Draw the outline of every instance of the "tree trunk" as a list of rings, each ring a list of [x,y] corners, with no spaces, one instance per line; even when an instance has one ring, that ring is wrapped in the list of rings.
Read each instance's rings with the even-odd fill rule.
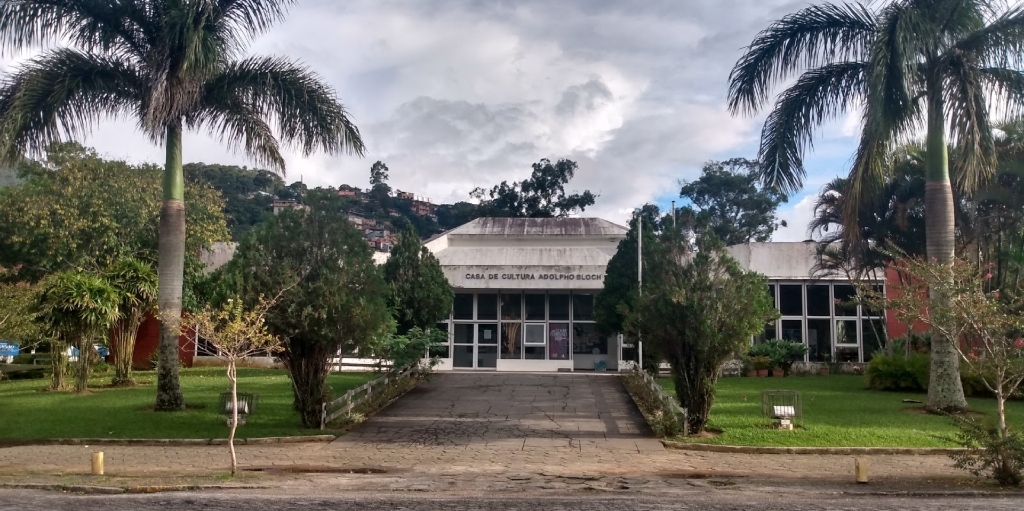
[[[695,368],[688,368],[682,365],[672,364],[673,382],[681,407],[687,409],[687,430],[691,436],[703,432],[707,424],[713,400],[713,383]]]
[[[51,390],[64,390],[66,386],[66,378],[68,367],[67,345],[63,341],[51,340],[51,365],[52,369]]]
[[[232,411],[230,428],[228,442],[231,461],[231,476],[236,475],[237,467],[237,459],[234,444],[234,440],[238,422],[238,406],[237,383],[237,377],[235,359],[231,357],[228,361],[227,375],[231,386],[231,401]]]
[[[78,359],[78,369],[76,377],[76,385],[75,390],[79,393],[87,392],[90,369],[89,361],[91,356],[91,344],[88,336],[83,335],[79,338],[78,347],[79,352]]]
[[[175,411],[184,409],[184,399],[180,389],[178,351],[181,318],[185,239],[185,218],[184,185],[181,150],[182,129],[179,122],[167,127],[167,141],[166,164],[163,176],[163,201],[160,215],[158,257],[158,304],[160,324],[160,339],[158,351],[158,373],[156,411]]]
[[[940,89],[936,85],[929,97],[926,166],[925,204],[926,218],[926,249],[928,259],[943,264],[952,264],[954,257],[954,203],[948,169],[948,157],[945,136],[943,105]],[[958,411],[968,409],[959,373],[959,354],[955,345],[960,339],[949,339],[933,333],[931,344],[930,372],[926,407],[933,411]],[[931,301],[947,300],[932,287],[928,296]]]
[[[320,427],[322,408],[322,403],[329,399],[330,393],[326,385],[330,360],[334,353],[325,345],[318,343],[307,343],[293,338],[289,340],[282,355],[282,361],[290,374],[293,386],[294,400],[294,406],[299,415],[303,426],[311,429]]]
[[[131,384],[133,382],[131,374],[134,348],[138,330],[142,320],[142,316],[138,314],[130,314],[126,320],[118,322],[111,337],[111,354],[112,362],[115,368],[115,375],[112,381],[113,385]]]

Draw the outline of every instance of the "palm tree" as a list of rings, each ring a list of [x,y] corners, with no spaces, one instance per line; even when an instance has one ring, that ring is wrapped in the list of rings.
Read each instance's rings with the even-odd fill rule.
[[[926,136],[926,256],[950,264],[954,256],[954,208],[947,143],[951,143],[957,157],[953,161],[961,189],[969,194],[991,174],[995,165],[995,144],[990,122],[990,104],[1013,113],[1024,108],[1024,76],[1019,69],[1024,53],[1024,9],[1006,7],[998,0],[894,0],[874,9],[861,3],[815,5],[782,18],[757,35],[730,75],[729,108],[734,113],[755,114],[768,100],[770,89],[802,71],[797,80],[779,95],[763,127],[759,156],[761,179],[785,192],[797,191],[805,174],[801,160],[818,126],[858,107],[863,108],[860,139],[850,175],[845,217],[854,218],[863,198],[881,184],[887,167],[883,163],[892,148],[912,138],[916,130],[924,129]],[[959,359],[952,343],[937,338],[933,344],[928,403],[930,409],[964,409],[967,405],[959,378]],[[857,229],[847,229],[846,236],[857,237]]]
[[[52,337],[77,344],[79,363],[76,381],[76,392],[85,392],[87,388],[93,342],[104,335],[105,330],[113,324],[118,314],[118,293],[108,282],[98,275],[74,271],[66,271],[54,275],[44,282],[38,299],[39,319],[47,328]]]
[[[138,331],[147,313],[151,312],[156,304],[158,289],[157,275],[150,263],[130,256],[118,258],[105,272],[106,279],[115,289],[119,298],[119,313],[111,333],[110,351],[115,369],[115,375],[112,382],[115,385],[127,385],[133,382],[131,374],[134,347]]]
[[[182,130],[209,130],[259,163],[281,172],[285,167],[279,142],[295,145],[306,156],[314,151],[363,153],[363,142],[333,90],[308,69],[284,58],[242,56],[247,43],[282,18],[294,0],[5,0],[0,3],[0,45],[15,50],[65,41],[72,46],[47,50],[21,66],[0,83],[0,158],[13,162],[27,152],[39,153],[50,143],[88,133],[96,121],[106,116],[135,118],[138,127],[152,142],[166,146],[158,256],[160,339],[156,410],[177,410],[185,407],[178,378],[177,345],[179,333],[184,258],[185,206],[183,201]]]

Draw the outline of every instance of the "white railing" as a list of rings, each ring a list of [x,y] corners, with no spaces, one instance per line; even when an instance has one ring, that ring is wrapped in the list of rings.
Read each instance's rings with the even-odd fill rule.
[[[323,430],[327,424],[341,416],[351,413],[353,409],[374,399],[387,390],[392,382],[401,383],[405,380],[414,376],[417,369],[413,367],[396,374],[388,373],[381,376],[349,391],[331,402],[322,404],[321,425],[319,429]]]

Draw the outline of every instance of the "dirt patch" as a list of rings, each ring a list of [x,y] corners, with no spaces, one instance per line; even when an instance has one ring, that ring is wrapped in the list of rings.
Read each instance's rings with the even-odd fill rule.
[[[670,479],[705,479],[729,477],[730,478],[742,478],[749,477],[749,474],[737,472],[721,471],[706,471],[690,470],[688,471],[677,471],[661,472],[657,473],[658,476]]]
[[[286,465],[282,466],[256,467],[247,467],[240,470],[250,472],[281,473],[323,474],[384,474],[394,471],[376,467],[341,467],[314,465]]]

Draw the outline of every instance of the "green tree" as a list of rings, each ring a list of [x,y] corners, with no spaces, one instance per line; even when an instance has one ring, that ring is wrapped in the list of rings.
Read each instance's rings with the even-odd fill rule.
[[[538,218],[565,217],[582,211],[595,203],[596,196],[588,190],[581,193],[565,194],[565,185],[573,178],[578,167],[575,161],[560,158],[555,164],[545,158],[534,164],[530,178],[510,184],[505,181],[488,191],[478,187],[470,195],[480,200],[481,216],[508,217],[527,217]]]
[[[282,171],[285,165],[279,141],[295,145],[307,156],[318,149],[333,153],[343,149],[362,154],[363,146],[360,136],[332,89],[309,70],[284,58],[250,56],[237,61],[249,42],[283,17],[291,0],[139,0],[72,2],[48,0],[22,0],[0,3],[0,44],[16,51],[61,41],[73,46],[47,49],[0,82],[0,158],[14,162],[26,152],[39,152],[58,139],[85,134],[102,116],[132,116],[149,139],[166,147],[159,231],[159,312],[161,323],[156,410],[179,410],[185,407],[178,376],[178,344],[185,262],[185,200],[182,161],[182,130],[208,130],[272,169]]]
[[[16,283],[0,283],[0,339],[14,341],[24,348],[41,340],[43,336],[35,319],[35,309],[34,304],[38,290],[35,286],[22,282]],[[0,268],[0,276],[5,272]]]
[[[635,336],[642,334],[644,341],[653,344],[671,366],[673,382],[680,404],[688,410],[688,429],[693,435],[702,432],[707,423],[721,366],[737,353],[745,352],[754,334],[763,331],[765,323],[777,317],[773,302],[765,291],[768,281],[762,275],[744,270],[715,243],[700,238],[696,253],[685,254],[686,249],[674,241],[672,234],[662,237],[645,258],[645,283],[643,293],[630,310],[625,323],[627,332]]]
[[[733,113],[755,114],[767,102],[772,86],[790,82],[793,74],[805,70],[778,98],[763,127],[759,156],[761,177],[765,184],[787,193],[798,190],[805,174],[802,157],[816,127],[851,110],[856,105],[863,105],[861,136],[850,175],[845,217],[855,218],[863,197],[883,182],[886,155],[918,126],[926,127],[926,177],[925,214],[928,257],[949,265],[954,259],[954,202],[946,142],[952,142],[954,151],[953,169],[963,192],[972,193],[995,169],[996,150],[989,112],[1004,107],[1014,111],[1024,105],[1024,76],[1018,68],[1024,41],[1024,10],[993,0],[899,0],[879,5],[875,10],[861,3],[815,5],[786,16],[759,33],[730,74],[729,107]],[[950,343],[936,337],[932,345],[931,372],[927,404],[930,409],[966,409],[967,405],[959,377],[959,360]],[[848,229],[847,236],[857,236],[857,229]]]
[[[440,204],[436,211],[437,222],[440,229],[445,230],[449,230],[465,224],[475,219],[485,215],[485,211],[477,205],[469,202],[461,201],[453,204]]]
[[[18,269],[5,278],[9,280],[36,280],[48,273],[77,268],[103,269],[125,255],[154,261],[157,249],[157,227],[160,210],[160,168],[149,165],[137,166],[101,158],[92,150],[71,143],[51,145],[45,160],[23,162],[21,168],[25,180],[20,186],[0,189],[0,238],[7,242],[0,244],[0,265]],[[224,202],[219,193],[205,184],[189,183],[185,189],[185,196],[190,205],[190,222],[186,244],[191,260],[201,248],[229,239],[223,214]]]
[[[619,242],[616,252],[607,265],[604,280],[604,286],[595,298],[594,308],[597,325],[602,332],[608,335],[622,332],[626,313],[635,300],[638,289],[638,255],[637,238],[638,216],[634,215],[629,224],[629,229],[624,239]],[[656,248],[659,210],[657,205],[647,204],[640,210],[643,221],[643,244],[645,249]]]
[[[90,360],[95,340],[102,338],[117,318],[119,298],[117,291],[99,275],[82,272],[68,271],[55,274],[44,281],[38,299],[38,320],[44,324],[52,336],[77,345],[79,351],[76,384],[76,392],[83,392],[87,391],[90,368]]]
[[[260,169],[252,169],[230,165],[224,165],[197,163],[190,163],[183,166],[187,187],[191,182],[207,183],[224,196],[224,215],[233,240],[238,241],[254,226],[270,213],[273,200],[285,185],[282,178],[268,170]]]
[[[451,311],[454,291],[443,273],[439,260],[426,248],[422,246],[419,238],[411,227],[403,231],[383,268],[384,278],[391,288],[388,303],[397,325],[397,334],[406,335],[411,329],[416,328],[426,331],[436,328],[438,322],[447,318]]]
[[[778,220],[775,214],[779,205],[786,200],[786,196],[773,188],[760,186],[756,173],[758,162],[742,158],[734,158],[723,161],[710,161],[704,164],[701,177],[695,181],[682,183],[680,197],[688,200],[691,204],[683,206],[677,214],[688,229],[699,235],[707,233],[714,234],[727,246],[752,242],[767,242],[779,226],[785,226],[785,222]]]
[[[104,273],[106,280],[115,290],[119,299],[118,314],[112,329],[110,339],[110,351],[115,371],[112,383],[116,385],[129,385],[133,383],[131,373],[135,343],[138,331],[147,313],[154,312],[157,298],[157,276],[151,263],[134,257],[122,257],[114,262]]]
[[[372,251],[342,211],[312,193],[307,198],[308,210],[286,210],[260,224],[242,242],[225,272],[226,278],[233,279],[237,293],[249,309],[257,306],[260,296],[272,296],[286,288],[266,314],[266,321],[270,332],[284,340],[280,357],[292,377],[295,405],[303,425],[311,428],[320,426],[321,404],[330,398],[330,390],[326,384],[330,361],[342,349],[371,346],[391,334],[393,328],[386,302],[388,289],[372,259]]]
[[[371,166],[370,173],[370,183],[371,187],[375,187],[379,185],[386,185],[389,178],[389,170],[386,164],[379,160]]]

